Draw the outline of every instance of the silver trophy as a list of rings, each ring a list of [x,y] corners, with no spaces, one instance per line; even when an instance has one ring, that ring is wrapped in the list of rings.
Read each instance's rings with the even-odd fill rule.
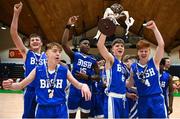
[[[93,38],[98,39],[100,35],[100,33],[106,34],[105,35],[109,36],[113,35],[116,29],[116,25],[117,26],[121,25],[117,22],[117,18],[118,19],[121,17],[126,16],[126,18],[125,23],[127,27],[126,26],[126,31],[125,35],[127,35],[129,31],[130,26],[132,26],[134,22],[134,20],[131,16],[130,18],[129,15],[128,11],[124,11],[123,6],[119,4],[115,3],[105,10],[103,18],[99,21],[98,25],[98,29],[99,29],[95,37]]]

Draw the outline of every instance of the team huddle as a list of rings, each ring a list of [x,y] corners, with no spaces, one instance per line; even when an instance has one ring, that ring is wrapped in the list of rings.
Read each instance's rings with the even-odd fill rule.
[[[105,47],[106,35],[102,34],[98,37],[97,47],[101,56],[98,58],[88,53],[90,46],[90,41],[86,38],[80,40],[79,45],[79,51],[73,51],[68,44],[69,39],[72,37],[70,32],[71,28],[78,20],[78,16],[70,17],[65,28],[63,36],[61,41],[61,45],[55,42],[51,42],[45,46],[45,52],[40,51],[43,44],[40,36],[36,34],[29,35],[29,49],[25,47],[18,33],[18,20],[23,5],[21,3],[14,5],[14,13],[10,30],[11,36],[13,41],[23,56],[25,71],[25,79],[18,83],[13,83],[13,79],[10,79],[3,81],[3,85],[4,89],[16,90],[25,88],[24,95],[24,109],[23,118],[75,118],[78,110],[80,110],[81,118],[150,118],[167,118],[168,114],[172,113],[172,102],[169,103],[168,96],[172,99],[171,86],[167,86],[171,80],[171,76],[163,69],[164,43],[163,39],[154,21],[150,21],[146,23],[146,28],[152,30],[155,36],[158,45],[157,45],[156,50],[152,58],[149,58],[150,54],[150,43],[144,40],[139,40],[136,46],[137,48],[137,57],[128,55],[124,57],[125,48],[123,39],[117,38],[111,43],[111,52]],[[69,70],[67,66],[61,62],[61,53],[63,49],[71,60],[72,66],[72,70]],[[68,94],[66,91],[68,86]],[[167,94],[168,89],[170,93]]]

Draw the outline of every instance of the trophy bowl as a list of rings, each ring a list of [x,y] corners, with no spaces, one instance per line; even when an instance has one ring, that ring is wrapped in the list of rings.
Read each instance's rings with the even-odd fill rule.
[[[113,21],[107,18],[103,19],[100,19],[98,23],[98,28],[102,34],[103,33],[105,35],[109,36],[113,35],[116,29],[116,26],[113,22]]]

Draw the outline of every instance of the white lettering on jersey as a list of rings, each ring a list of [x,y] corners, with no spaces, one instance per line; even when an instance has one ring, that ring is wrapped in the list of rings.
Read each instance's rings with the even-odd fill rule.
[[[91,69],[92,65],[92,63],[87,61],[83,61],[82,59],[78,59],[78,61],[77,65],[83,67],[85,67]]]
[[[144,77],[142,78],[148,78],[155,75],[154,69],[152,68],[148,69],[147,69]],[[136,73],[138,77],[138,79],[142,79],[140,78],[138,73]],[[143,73],[142,71],[141,73]]]
[[[36,59],[32,57],[30,59],[30,63],[31,65],[36,64]]]
[[[50,86],[47,80],[43,79],[40,79],[40,88],[49,88]],[[63,80],[61,79],[57,79],[55,85],[54,89],[55,88],[62,88],[62,86]],[[51,84],[53,81],[53,79],[51,79]]]
[[[122,71],[122,69],[120,64],[117,64],[117,71],[120,72]]]

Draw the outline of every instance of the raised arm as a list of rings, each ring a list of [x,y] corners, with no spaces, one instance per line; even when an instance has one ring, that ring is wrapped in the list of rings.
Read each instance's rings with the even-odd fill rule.
[[[13,83],[13,81],[14,80],[10,79],[3,81],[3,83],[2,84],[4,89],[9,90],[21,90],[22,89],[32,82],[35,78],[36,72],[36,68],[34,68],[28,76],[20,82],[18,83]]]
[[[68,44],[69,39],[73,37],[72,36],[70,33],[70,27],[75,24],[78,19],[78,16],[73,16],[69,18],[68,22],[64,31],[61,43],[63,48],[66,53],[70,58],[72,61],[73,59],[73,51],[71,50],[69,45]]]
[[[106,36],[105,35],[101,33],[100,37],[97,44],[98,49],[101,55],[106,61],[106,63],[110,63],[113,64],[114,60],[113,55],[110,53],[109,52],[107,48],[106,48],[104,44],[105,44]]]
[[[85,100],[90,100],[91,98],[91,93],[89,88],[87,84],[80,83],[79,81],[74,78],[69,70],[68,69],[67,78],[68,79],[71,84],[72,82],[72,86],[73,84],[76,88],[81,90],[82,96],[83,97],[85,97]]]
[[[19,4],[15,4],[14,7],[14,12],[12,22],[10,27],[10,31],[11,37],[14,43],[21,53],[23,57],[24,61],[26,58],[26,54],[28,50],[23,43],[21,38],[18,34],[18,22],[20,13],[22,9],[23,4],[22,3],[21,1]]]
[[[164,41],[161,35],[161,34],[158,29],[154,21],[150,21],[148,22],[147,23],[147,27],[146,25],[147,28],[152,30],[154,33],[156,40],[158,44],[158,46],[157,47],[153,58],[156,66],[159,70],[159,64],[162,58],[163,58],[164,52]]]

